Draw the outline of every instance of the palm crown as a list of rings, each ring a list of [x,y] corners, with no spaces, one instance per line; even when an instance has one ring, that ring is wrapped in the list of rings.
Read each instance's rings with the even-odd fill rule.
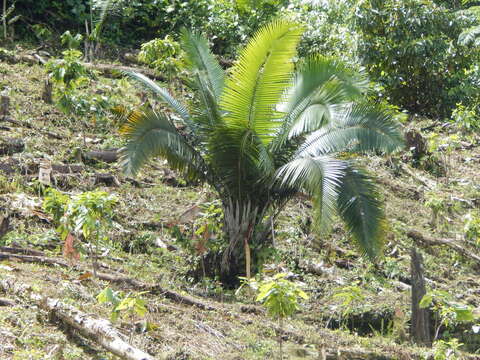
[[[250,266],[250,246],[257,248],[268,245],[268,232],[262,232],[262,225],[269,222],[288,200],[300,192],[308,194],[312,197],[314,206],[314,221],[324,230],[336,213],[343,221],[361,250],[373,258],[378,254],[381,246],[384,216],[375,187],[367,173],[355,165],[345,154],[374,151],[388,153],[400,148],[403,142],[399,126],[388,111],[376,105],[367,104],[362,97],[369,83],[364,74],[352,71],[339,61],[321,56],[313,56],[295,63],[296,48],[302,34],[302,27],[289,21],[277,20],[259,30],[241,52],[239,58],[227,76],[209,50],[207,41],[199,34],[184,32],[182,42],[192,77],[191,85],[197,96],[193,106],[189,108],[151,80],[137,73],[129,74],[170,108],[185,129],[180,133],[169,115],[151,110],[130,112],[122,131],[128,142],[123,150],[123,161],[126,172],[136,173],[145,162],[156,156],[165,157],[172,168],[182,171],[187,177],[209,183],[218,193],[223,203],[225,219],[224,228],[229,244],[223,254],[221,267],[223,279],[239,274],[240,264],[247,262],[247,274]]]

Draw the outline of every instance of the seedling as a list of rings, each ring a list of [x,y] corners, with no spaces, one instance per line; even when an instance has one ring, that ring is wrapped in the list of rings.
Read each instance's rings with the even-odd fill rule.
[[[144,319],[148,311],[145,300],[142,299],[142,296],[149,292],[145,291],[136,293],[132,292],[125,295],[120,291],[114,291],[109,287],[107,287],[99,293],[96,298],[99,304],[110,304],[111,308],[111,320],[116,321],[120,318],[133,322],[137,318]],[[147,330],[151,329],[152,325],[147,322],[145,328]],[[131,336],[133,333],[134,329],[132,329]]]
[[[432,228],[435,228],[437,224],[439,215],[442,211],[445,211],[446,207],[446,202],[444,198],[440,197],[434,192],[430,192],[426,194],[425,205],[429,208],[431,209],[432,213],[430,224]]]
[[[436,323],[435,340],[438,339],[441,328],[444,327],[447,332],[455,324],[463,322],[472,322],[476,319],[473,309],[470,305],[462,304],[455,301],[452,295],[445,291],[439,290],[435,290],[427,293],[422,299],[419,304],[421,308],[431,308],[436,315]]]
[[[480,246],[480,217],[478,211],[473,211],[475,212],[469,212],[465,217],[465,222],[464,229],[465,239],[474,243],[478,246]]]
[[[113,212],[113,208],[117,201],[116,197],[105,192],[101,191],[97,191],[87,192],[76,195],[71,198],[55,190],[49,190],[44,201],[44,209],[51,214],[59,225],[58,230],[65,241],[65,245],[71,247],[73,240],[72,234],[83,237],[87,242],[89,255],[92,261],[93,273],[96,278],[97,275],[97,250],[101,241],[107,240],[106,232],[112,223]]]
[[[283,353],[282,344],[283,346],[282,336],[284,325],[284,320],[292,315],[300,309],[300,299],[308,300],[308,295],[295,283],[286,279],[287,274],[283,273],[279,273],[272,278],[258,282],[254,280],[243,278],[241,278],[244,282],[257,291],[256,301],[262,303],[267,310],[268,315],[274,319],[278,320],[279,326],[278,336],[279,348],[279,358],[283,359]]]

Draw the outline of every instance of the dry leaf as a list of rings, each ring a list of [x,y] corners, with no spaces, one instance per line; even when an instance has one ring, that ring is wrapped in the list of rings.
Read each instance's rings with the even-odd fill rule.
[[[75,237],[70,233],[66,236],[63,248],[63,256],[68,259],[72,261],[77,261],[80,259],[80,255],[78,251],[75,249],[74,244]]]
[[[93,275],[91,272],[87,272],[79,276],[78,280],[81,281],[86,280],[94,276]]]

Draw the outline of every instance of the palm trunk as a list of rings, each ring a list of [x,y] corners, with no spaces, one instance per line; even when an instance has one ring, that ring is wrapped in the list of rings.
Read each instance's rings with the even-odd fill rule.
[[[259,237],[256,231],[263,220],[264,211],[268,208],[268,204],[263,206],[254,205],[249,201],[242,203],[229,199],[224,205],[224,230],[229,242],[227,249],[223,252],[220,267],[220,278],[223,284],[227,286],[233,286],[238,283],[238,276],[245,276],[250,279],[252,273],[255,269],[257,264],[255,252],[251,252],[252,248],[257,249],[264,239],[264,231]]]
[[[229,241],[227,249],[223,252],[220,270],[220,277],[222,282],[226,285],[232,285],[236,283],[239,275],[250,276],[250,240],[251,234],[256,222],[257,208],[252,208],[251,201],[244,204],[239,203],[238,201],[234,202],[229,198],[228,203],[224,204],[224,229]],[[243,275],[242,266],[247,266]]]

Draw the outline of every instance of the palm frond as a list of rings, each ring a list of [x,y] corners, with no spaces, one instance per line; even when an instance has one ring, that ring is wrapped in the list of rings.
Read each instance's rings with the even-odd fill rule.
[[[171,110],[175,112],[184,122],[187,125],[191,126],[192,124],[190,115],[186,107],[172,96],[167,89],[163,88],[159,86],[153,81],[144,75],[139,73],[133,72],[124,72],[125,75],[132,80],[133,80],[144,89],[150,92],[156,96],[160,100],[169,106]]]
[[[368,82],[366,75],[363,71],[354,72],[344,63],[333,58],[318,56],[312,56],[298,66],[292,86],[285,95],[285,99],[280,108],[285,114],[283,123],[273,144],[273,148],[278,148],[288,139],[317,130],[330,122],[335,106],[357,99],[361,94],[367,90]]]
[[[290,85],[293,66],[292,59],[296,53],[296,48],[303,31],[301,27],[289,21],[277,20],[264,27],[257,32],[240,54],[239,60],[234,66],[230,75],[226,81],[220,107],[227,112],[225,122],[231,126],[249,129],[253,130],[265,145],[269,143],[273,137],[276,129],[280,126],[281,113],[277,111],[276,106],[285,90]]]
[[[273,164],[270,161],[270,157],[258,136],[251,130],[220,125],[211,136],[208,146],[208,158],[218,177],[229,191],[229,196],[239,201],[255,194],[266,195],[266,190],[261,190],[269,185],[263,182],[267,174],[274,172]]]
[[[202,35],[185,30],[182,31],[181,45],[186,54],[187,64],[190,70],[200,78],[203,84],[205,84],[213,93],[217,99],[219,99],[224,87],[224,81],[225,75],[223,70],[217,60],[211,52],[206,39]]]
[[[218,105],[217,99],[209,85],[207,84],[205,79],[197,74],[195,77],[196,89],[203,107],[196,111],[197,115],[192,120],[199,131],[197,131],[198,135],[204,138],[206,138],[214,131],[216,127],[223,123],[222,115]]]
[[[322,232],[327,230],[336,212],[338,193],[340,182],[344,176],[345,162],[327,156],[311,157],[308,156],[296,158],[279,169],[276,174],[276,178],[279,183],[278,188],[286,187],[291,192],[291,188],[295,188],[299,191],[304,191],[313,196],[315,209],[315,222],[318,229]]]
[[[379,105],[361,104],[348,104],[337,109],[329,124],[308,136],[303,145],[299,148],[298,153],[300,156],[305,155],[316,156],[339,152],[356,152],[363,153],[373,151],[385,153],[391,153],[404,147],[404,139],[400,128],[400,124],[395,120],[392,113],[388,110]]]
[[[366,172],[353,166],[352,163],[345,170],[345,174],[341,182],[339,189],[339,195],[337,199],[339,214],[361,251],[368,255],[371,259],[375,259],[380,253],[383,242],[385,226],[385,219],[383,209],[375,185]]]
[[[103,26],[109,14],[111,14],[115,9],[118,2],[114,0],[92,0],[92,11],[98,14],[94,20],[95,24],[95,31],[98,36],[101,33]]]
[[[121,161],[126,173],[134,175],[139,171],[140,167],[153,157],[158,156],[165,158],[173,169],[181,171],[187,176],[192,179],[205,180],[208,168],[202,156],[193,148],[169,121],[167,117],[163,114],[158,114],[152,110],[144,111],[137,110],[130,113],[126,122],[122,127],[120,131],[123,136],[127,139],[127,143],[121,151]]]

